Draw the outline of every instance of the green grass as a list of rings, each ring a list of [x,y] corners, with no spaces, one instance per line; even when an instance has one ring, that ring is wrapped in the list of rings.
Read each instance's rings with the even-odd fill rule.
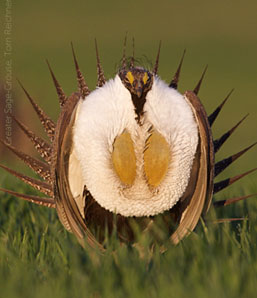
[[[120,246],[114,235],[108,242],[106,255],[102,255],[88,247],[82,248],[78,243],[74,236],[65,231],[59,222],[55,211],[24,202],[5,194],[1,196],[0,213],[0,279],[1,297],[32,297],[36,298],[47,297],[190,297],[256,297],[257,273],[257,212],[256,201],[252,199],[218,211],[217,217],[243,216],[248,217],[246,221],[221,224],[210,223],[214,216],[213,212],[208,218],[207,224],[199,223],[196,230],[180,244],[175,247],[167,240],[167,236],[163,234],[163,242],[167,249],[166,253],[160,254],[158,244],[153,251],[148,249],[151,240],[147,236],[139,236],[140,250],[130,246]],[[15,183],[18,190],[28,193],[30,190],[14,179],[9,178],[1,183],[9,186]],[[233,189],[232,195],[244,190]]]

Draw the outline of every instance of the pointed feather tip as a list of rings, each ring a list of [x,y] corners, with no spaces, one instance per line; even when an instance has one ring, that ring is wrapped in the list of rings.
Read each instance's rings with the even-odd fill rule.
[[[247,113],[231,130],[230,129],[231,133],[234,132],[237,127],[251,114]]]
[[[101,64],[98,51],[97,41],[95,38],[95,48],[96,52],[97,68],[97,74],[98,76],[97,81],[97,85],[98,87],[102,87],[106,82],[106,81],[103,70]]]
[[[135,41],[133,36],[132,41],[132,54],[130,62],[130,68],[134,68],[135,60]]]
[[[23,89],[24,93],[27,93],[23,85],[19,79],[20,78],[16,77],[16,80],[22,89]]]
[[[250,174],[257,170],[257,168],[255,168],[253,169],[238,175],[231,178],[228,178],[224,180],[218,182],[214,184],[214,188],[213,192],[214,194],[222,190],[230,185],[231,185],[237,181]]]
[[[41,112],[39,107],[36,103],[32,98],[29,93],[25,88],[24,86],[18,78],[16,78],[17,81],[20,86],[25,94],[27,98],[28,98],[36,112],[38,113],[36,114],[40,114],[40,112]]]
[[[186,51],[186,49],[184,49],[181,59],[175,74],[169,86],[170,87],[176,89],[178,88],[178,84],[180,76],[180,74],[183,63]]]
[[[71,46],[73,58],[74,62],[77,75],[77,79],[78,77],[79,67],[76,56],[73,44],[71,41]]]
[[[22,89],[26,96],[29,100],[36,111],[38,113],[35,107],[36,105],[37,107],[37,105],[30,95],[28,91],[26,90],[24,86],[18,78],[16,78],[16,79],[18,83]]]
[[[28,92],[21,83],[18,78],[17,81],[23,90],[27,98],[30,102],[40,121],[43,126],[45,131],[52,142],[54,140],[55,130],[55,124],[50,118],[39,106],[33,99]]]
[[[211,127],[225,104],[231,95],[234,91],[234,87],[228,94],[222,102],[213,112],[213,113],[208,116],[208,120]]]
[[[123,45],[123,49],[122,64],[122,68],[125,69],[126,69],[126,53],[127,39],[127,32],[126,32]]]
[[[55,202],[53,198],[44,197],[40,197],[36,196],[23,194],[6,189],[2,188],[0,188],[0,191],[7,193],[11,195],[22,199],[29,202],[46,207],[51,208],[55,208]]]
[[[216,154],[222,146],[233,133],[239,126],[249,115],[249,113],[248,113],[235,125],[229,130],[220,137],[220,138],[213,141],[214,146],[214,150]]]
[[[76,73],[78,85],[79,92],[81,95],[84,100],[90,93],[90,92],[89,88],[81,71],[80,70],[76,56],[73,44],[71,41],[71,46],[72,50],[73,58],[75,66]]]
[[[52,187],[51,185],[40,180],[35,179],[18,172],[1,164],[0,163],[0,168],[4,169],[4,170],[25,183],[37,190],[51,197],[53,196],[53,192]]]
[[[197,96],[200,90],[200,88],[202,84],[202,82],[205,76],[206,72],[208,68],[208,65],[206,65],[206,66],[199,81],[193,91]]]
[[[246,218],[243,217],[239,218],[224,218],[212,221],[209,223],[215,224],[228,223],[236,221],[240,221],[249,220]]]
[[[73,42],[72,41],[70,42],[73,56],[74,61],[76,68],[78,68],[78,64],[75,53],[74,46],[73,47]]]
[[[12,118],[15,122],[25,134],[33,144],[35,149],[37,150],[40,155],[46,162],[50,164],[51,161],[52,147],[50,144],[40,137],[38,136],[30,130],[29,130],[27,126],[26,126],[21,122],[13,115],[11,115]]]
[[[220,161],[215,164],[215,172],[214,176],[216,177],[222,172],[230,165],[245,153],[255,146],[257,143],[257,142],[256,142],[249,146],[237,153],[232,155],[231,156]]]
[[[157,75],[158,71],[159,63],[160,54],[161,46],[161,42],[160,40],[158,50],[156,58],[155,65],[152,72],[153,72],[154,75]]]
[[[48,60],[46,58],[46,62],[48,66],[50,72],[54,85],[55,86],[59,101],[61,107],[64,106],[65,103],[67,99],[67,97],[64,92],[57,79],[56,76],[55,76],[53,71]]]
[[[22,161],[36,173],[42,177],[45,180],[49,181],[50,183],[52,182],[50,173],[50,169],[49,165],[41,161],[30,156],[14,147],[3,140],[0,139],[0,142],[5,146],[11,151]]]
[[[257,194],[252,194],[248,195],[237,197],[232,198],[224,200],[215,201],[213,204],[215,208],[227,206],[231,204],[233,204],[240,201],[248,199],[248,198],[257,197]]]

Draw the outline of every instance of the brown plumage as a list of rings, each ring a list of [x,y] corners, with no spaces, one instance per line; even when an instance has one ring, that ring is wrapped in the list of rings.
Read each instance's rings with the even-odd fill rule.
[[[220,161],[215,164],[215,177],[217,176],[223,171],[232,163],[241,156],[257,144],[257,142],[255,142],[255,143],[251,145],[237,153],[232,155],[231,156]]]
[[[50,168],[47,164],[28,155],[14,147],[10,145],[5,142],[1,141],[3,145],[4,145],[11,151],[19,158],[36,173],[40,176],[45,180],[50,180]]]
[[[197,96],[200,90],[200,88],[202,84],[202,82],[205,76],[208,66],[209,65],[207,65],[204,70],[200,79],[193,91]]]
[[[13,115],[13,119],[26,135],[30,140],[33,144],[35,148],[44,160],[48,163],[50,163],[51,156],[52,150],[52,146],[40,137],[38,136],[29,129],[15,117]]]
[[[133,50],[130,63],[130,68],[134,68],[135,64],[135,41],[133,37],[132,42],[132,48]]]
[[[159,61],[161,46],[161,40],[159,43],[159,46],[156,58],[155,65],[152,72],[155,76],[158,72],[159,62]]]
[[[247,171],[243,173],[230,178],[225,179],[214,184],[214,191],[212,192],[216,193],[222,190],[228,186],[234,183],[244,177],[253,172],[257,170],[257,168],[254,168],[254,169]]]
[[[182,57],[178,66],[177,71],[176,71],[174,76],[169,86],[170,87],[175,88],[173,89],[177,89],[180,76],[180,74],[183,63],[186,51],[185,49],[183,52],[183,53]]]
[[[51,76],[53,80],[54,86],[55,86],[59,101],[61,108],[64,105],[67,99],[67,97],[64,92],[58,81],[55,76],[49,63],[48,60],[46,60],[49,70],[51,74]]]
[[[215,153],[217,153],[221,147],[227,140],[232,134],[239,126],[248,116],[250,114],[248,114],[244,116],[238,123],[225,133],[218,139],[214,140],[214,149]]]
[[[164,221],[168,226],[171,241],[176,244],[195,228],[201,215],[206,214],[212,204],[216,207],[225,206],[256,195],[248,195],[220,201],[213,202],[213,193],[218,192],[257,169],[251,170],[237,176],[214,183],[214,177],[218,175],[237,159],[253,147],[256,143],[235,154],[216,163],[214,156],[233,132],[242,122],[246,117],[239,121],[236,125],[217,140],[213,141],[211,127],[233,90],[228,95],[224,100],[214,111],[211,115],[207,116],[204,108],[197,96],[207,68],[206,67],[199,81],[193,91],[186,91],[184,96],[192,111],[197,124],[199,136],[199,142],[191,171],[191,175],[186,189],[179,201],[174,207],[157,216],[128,218],[119,214],[114,214],[99,205],[85,185],[81,197],[85,202],[82,213],[72,193],[69,178],[69,165],[73,148],[73,127],[76,116],[76,112],[82,100],[86,100],[90,91],[80,70],[72,44],[72,50],[79,89],[79,93],[73,93],[70,97],[66,97],[51,68],[49,67],[57,92],[61,108],[61,112],[56,125],[35,102],[21,84],[21,86],[36,112],[52,144],[47,143],[14,117],[17,124],[32,142],[45,162],[35,159],[10,145],[3,143],[27,165],[46,181],[31,178],[2,165],[0,167],[19,179],[48,196],[44,197],[27,195],[4,189],[0,190],[34,203],[47,207],[56,208],[59,218],[66,229],[75,234],[81,244],[86,240],[90,245],[104,251],[102,243],[105,237],[105,227],[111,233],[115,227],[120,240],[124,242],[134,241],[134,234],[131,222],[137,222],[143,231],[149,231],[151,225],[158,216],[162,216]],[[147,72],[150,79],[143,82],[146,71],[134,66],[134,48],[129,70],[133,76],[133,80],[142,81],[147,93],[151,88],[152,78],[158,71],[160,48],[160,44],[153,70]],[[106,81],[100,61],[96,42],[95,40],[97,65],[97,86],[102,87]],[[176,72],[169,87],[177,89],[182,65],[185,53],[184,51]],[[126,68],[126,56],[125,52],[126,42],[125,38],[120,78],[126,87],[125,77],[128,72]],[[136,84],[133,86],[128,84],[127,89],[139,99],[143,93],[139,93],[139,88]],[[138,118],[142,113],[145,97],[143,105],[138,108]],[[171,228],[170,221],[175,221],[176,226]],[[136,72],[140,73],[137,79]]]
[[[11,195],[22,199],[29,202],[37,204],[41,206],[47,207],[50,208],[55,208],[55,202],[53,198],[46,197],[42,197],[30,195],[23,194],[6,189],[0,188],[0,192],[1,191],[5,192]]]
[[[212,125],[216,119],[223,107],[231,95],[234,90],[235,89],[232,89],[223,101],[208,117],[208,120],[211,127]]]
[[[90,91],[88,86],[84,78],[84,77],[81,72],[77,61],[74,49],[72,42],[71,44],[73,57],[76,71],[77,79],[79,90],[78,90],[81,95],[83,99],[90,94]]]
[[[32,178],[17,172],[3,165],[0,165],[0,167],[11,174],[27,184],[31,186],[42,193],[43,193],[51,197],[53,197],[53,192],[52,185],[43,181]]]
[[[105,84],[106,80],[104,74],[104,72],[102,68],[99,56],[97,42],[95,38],[95,48],[96,52],[97,66],[97,74],[98,76],[97,81],[97,85],[98,87],[102,87]]]
[[[23,86],[19,80],[18,81],[18,82],[29,100],[31,104],[38,116],[49,138],[50,138],[52,142],[54,138],[55,129],[55,125],[53,121],[50,118],[35,102]]]
[[[127,39],[127,35],[126,33],[124,40],[123,49],[122,64],[122,69],[125,69],[126,67],[126,49]]]

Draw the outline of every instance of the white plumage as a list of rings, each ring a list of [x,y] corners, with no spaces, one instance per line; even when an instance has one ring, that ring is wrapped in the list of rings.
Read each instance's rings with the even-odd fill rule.
[[[188,184],[190,173],[198,142],[198,135],[197,126],[192,112],[184,97],[157,77],[154,78],[152,89],[147,94],[144,109],[144,115],[141,121],[143,125],[138,125],[135,119],[135,114],[130,92],[126,89],[118,75],[114,79],[109,81],[102,87],[92,92],[81,104],[73,129],[75,154],[81,165],[83,182],[97,202],[107,210],[126,216],[148,216],[157,214],[169,209],[176,203],[183,194]],[[146,181],[143,166],[143,153],[146,141],[149,136],[148,130],[151,126],[165,138],[170,147],[171,161],[166,177],[156,189],[151,189]],[[111,160],[111,155],[115,138],[125,130],[129,132],[134,143],[137,161],[136,177],[133,185],[128,187],[121,182],[114,170]],[[80,179],[78,174],[74,180]]]

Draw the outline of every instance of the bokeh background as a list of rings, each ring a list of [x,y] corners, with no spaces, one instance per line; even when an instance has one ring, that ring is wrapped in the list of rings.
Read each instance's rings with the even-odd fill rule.
[[[128,31],[128,55],[132,52],[131,41],[134,36],[136,47],[136,58],[154,62],[159,41],[162,41],[159,75],[168,82],[172,78],[184,49],[187,51],[182,71],[179,89],[181,93],[194,87],[207,63],[208,70],[199,95],[209,114],[225,97],[231,89],[236,88],[214,126],[214,137],[218,137],[249,112],[249,117],[224,146],[217,158],[220,159],[240,150],[257,140],[257,0],[219,0],[215,1],[201,0],[159,0],[123,1],[119,0],[97,1],[93,0],[79,1],[35,1],[12,1],[13,31],[12,35],[13,45],[12,57],[13,61],[13,88],[15,113],[28,125],[43,134],[40,124],[17,82],[16,77],[21,80],[30,93],[49,115],[56,120],[59,112],[58,101],[45,60],[48,59],[67,96],[76,90],[76,82],[70,44],[73,41],[79,63],[89,85],[93,90],[96,82],[96,66],[94,44],[94,37],[98,40],[99,50],[106,77],[110,78],[114,76],[117,66],[121,59],[124,36]],[[257,166],[257,148],[254,148],[226,171],[222,177],[242,172]],[[13,144],[32,153],[32,148],[29,143],[19,136],[17,127],[13,123]],[[253,174],[248,178],[238,183],[238,187],[250,187],[256,185],[257,175]],[[14,159],[7,156],[6,152],[1,149],[1,163],[12,164]],[[5,77],[5,68],[0,66],[1,83]],[[4,14],[6,1],[1,1],[1,14]],[[4,43],[3,31],[1,32],[2,47]],[[1,48],[1,64],[4,62]],[[1,121],[6,116],[2,112]],[[3,26],[4,18],[0,18]],[[17,163],[17,167],[21,167],[21,163]],[[3,106],[3,93],[1,100]]]

